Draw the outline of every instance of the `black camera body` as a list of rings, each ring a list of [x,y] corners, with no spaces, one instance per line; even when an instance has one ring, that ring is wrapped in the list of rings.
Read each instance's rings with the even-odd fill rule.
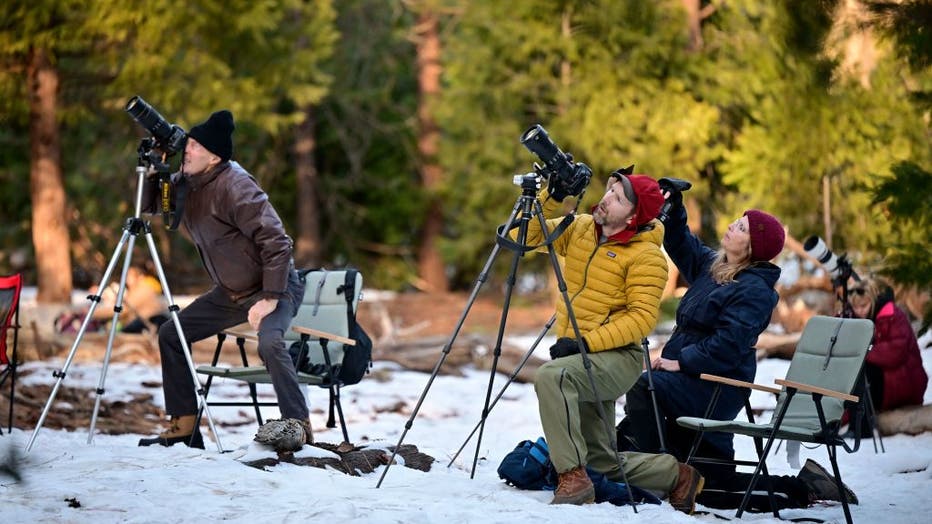
[[[155,147],[167,155],[170,156],[184,149],[187,137],[186,131],[178,125],[170,124],[150,105],[138,96],[134,96],[126,103],[125,110],[131,117],[151,134],[155,141]]]
[[[587,188],[592,176],[592,170],[584,163],[574,163],[571,155],[565,153],[552,141],[544,128],[537,123],[523,133],[520,140],[523,145],[543,162],[543,167],[535,163],[535,171],[548,182],[549,193],[559,201],[568,196],[578,196]]]

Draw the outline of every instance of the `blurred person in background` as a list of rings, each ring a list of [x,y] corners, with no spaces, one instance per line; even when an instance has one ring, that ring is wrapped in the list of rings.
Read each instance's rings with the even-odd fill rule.
[[[872,348],[867,354],[864,371],[875,411],[880,412],[907,406],[922,405],[929,377],[924,370],[916,336],[905,312],[895,304],[892,288],[875,278],[866,278],[849,285],[848,300],[854,315],[858,318],[871,319],[874,323],[874,336]],[[871,427],[866,417],[866,410],[861,410],[860,434],[855,434],[855,425],[849,410],[849,430],[843,435],[847,438],[871,437]]]

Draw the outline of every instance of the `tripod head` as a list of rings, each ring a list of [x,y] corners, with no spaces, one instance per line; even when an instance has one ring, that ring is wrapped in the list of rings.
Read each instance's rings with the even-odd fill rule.
[[[836,291],[836,298],[841,303],[840,316],[844,318],[852,318],[855,316],[848,299],[848,280],[852,278],[856,281],[860,281],[860,277],[853,269],[851,262],[847,259],[846,255],[837,256],[836,263],[836,268],[832,282],[833,286]]]
[[[141,140],[137,150],[137,166],[136,170],[138,175],[136,201],[136,210],[135,219],[139,218],[141,214],[143,187],[147,180],[154,177],[158,178],[160,208],[166,228],[174,230],[177,226],[177,220],[172,220],[173,210],[173,200],[170,169],[167,159],[167,154],[159,149],[157,141],[150,136]]]
[[[168,173],[170,168],[167,162],[166,154],[157,149],[157,145],[155,139],[148,137],[141,140],[137,150],[137,166],[152,167],[158,173]]]
[[[522,196],[536,196],[537,191],[540,189],[543,177],[536,172],[531,172],[513,176],[513,184],[522,188]]]

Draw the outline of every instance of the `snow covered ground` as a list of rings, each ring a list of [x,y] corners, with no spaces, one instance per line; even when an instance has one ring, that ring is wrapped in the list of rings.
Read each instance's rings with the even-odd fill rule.
[[[427,474],[397,465],[390,467],[380,489],[375,487],[385,467],[359,478],[328,470],[284,464],[264,471],[242,465],[241,459],[273,454],[253,443],[254,423],[221,430],[220,438],[227,453],[218,453],[215,442],[208,440],[206,449],[136,447],[140,435],[95,435],[89,445],[87,429],[71,432],[41,429],[31,452],[21,457],[22,482],[17,482],[0,471],[0,512],[4,523],[49,522],[303,522],[307,521],[393,523],[631,522],[635,523],[720,522],[715,515],[686,516],[665,503],[660,506],[619,507],[611,505],[549,506],[551,493],[516,490],[505,485],[495,474],[499,461],[520,441],[542,435],[532,385],[512,384],[488,418],[479,453],[479,464],[474,478],[470,478],[475,438],[451,468],[446,464],[479,420],[489,380],[488,372],[469,371],[465,377],[436,377],[404,441],[439,459]],[[860,505],[851,507],[855,523],[926,523],[932,484],[932,433],[913,437],[900,435],[885,438],[886,453],[876,455],[870,442],[864,442],[859,453],[838,455],[845,482],[859,495]],[[405,371],[386,363],[376,363],[374,375],[342,392],[351,440],[358,444],[395,446],[428,382],[428,374]],[[161,388],[146,388],[143,384],[160,383],[159,369],[151,366],[112,364],[108,373],[106,399],[130,398],[131,392],[150,391],[162,403]],[[100,365],[72,365],[63,386],[97,387]],[[834,522],[844,522],[841,505],[822,505],[807,510],[782,511],[784,518],[807,516]],[[15,430],[0,437],[0,458],[14,452],[21,454],[33,431]],[[767,360],[760,363],[757,383],[766,384],[785,373],[787,361]],[[60,368],[61,362],[31,363],[24,367],[38,371],[23,379],[35,383],[53,383],[51,372]],[[340,443],[340,430],[324,428],[325,413],[318,411],[312,415],[317,441]],[[250,420],[246,409],[215,407],[210,410],[215,421],[233,422]],[[768,461],[772,473],[795,474],[780,452]],[[801,449],[801,462],[810,457],[828,467],[825,448]],[[315,389],[309,394],[313,410],[325,409],[326,392]],[[778,522],[769,514],[745,514],[743,522]],[[738,454],[753,454],[750,439],[736,437]],[[755,393],[751,403],[760,407],[773,406],[772,398]],[[234,383],[220,383],[210,397],[223,391],[245,392]],[[926,368],[932,375],[932,349],[922,351]],[[492,398],[507,378],[497,374]],[[265,408],[268,418],[278,416],[276,408]],[[715,510],[718,514],[732,518],[734,511]],[[66,405],[53,405],[52,410],[68,410]],[[932,386],[924,399],[932,402]]]

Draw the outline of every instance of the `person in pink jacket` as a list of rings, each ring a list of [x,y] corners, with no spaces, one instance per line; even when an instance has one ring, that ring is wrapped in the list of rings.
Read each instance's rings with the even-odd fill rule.
[[[866,278],[849,286],[849,302],[855,316],[873,320],[875,327],[873,345],[866,358],[865,375],[869,383],[871,396],[875,409],[879,412],[906,406],[922,405],[928,381],[919,349],[916,336],[904,311],[895,305],[892,290],[878,280]],[[869,428],[862,420],[862,436],[869,436]]]

